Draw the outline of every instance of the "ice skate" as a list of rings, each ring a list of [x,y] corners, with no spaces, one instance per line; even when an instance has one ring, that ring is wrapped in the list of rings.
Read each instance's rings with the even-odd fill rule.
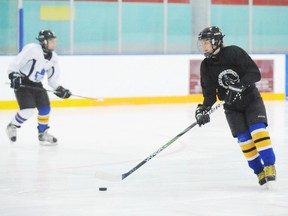
[[[263,171],[258,174],[257,173],[258,181],[258,182],[261,186],[265,184],[266,183],[267,183],[265,172],[264,169]]]
[[[271,165],[269,166],[265,166],[264,169],[267,182],[268,181],[275,181],[276,179],[276,172],[275,165]]]
[[[7,125],[6,132],[11,143],[12,143],[16,142],[17,134],[17,129],[16,125],[15,125],[11,123],[10,123]]]
[[[59,144],[57,142],[57,138],[56,138],[52,135],[48,133],[48,129],[47,129],[43,132],[39,132],[38,139],[39,137],[39,144],[45,146],[50,146]]]

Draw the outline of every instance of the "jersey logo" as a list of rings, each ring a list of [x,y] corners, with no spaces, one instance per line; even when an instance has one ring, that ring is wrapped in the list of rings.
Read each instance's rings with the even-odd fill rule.
[[[43,78],[45,74],[45,69],[44,68],[40,71],[42,72],[38,72],[38,70],[35,74],[35,81],[36,81],[40,82]]]
[[[224,78],[225,76],[230,78],[231,79],[236,83],[240,80],[239,76],[236,72],[231,69],[227,69],[223,71],[218,75],[218,81],[219,85],[226,89],[228,89],[228,84],[226,83]]]

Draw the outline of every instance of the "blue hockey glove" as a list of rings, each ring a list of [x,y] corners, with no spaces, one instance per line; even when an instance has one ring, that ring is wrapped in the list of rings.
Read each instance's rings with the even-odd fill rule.
[[[209,122],[210,122],[209,109],[210,111],[211,107],[207,107],[201,104],[198,104],[198,105],[195,112],[195,117],[197,122],[200,127],[205,124]]]

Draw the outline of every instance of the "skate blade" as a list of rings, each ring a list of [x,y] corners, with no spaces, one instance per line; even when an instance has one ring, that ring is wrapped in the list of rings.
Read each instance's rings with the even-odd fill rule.
[[[267,184],[266,182],[264,186],[266,190],[273,190],[273,186],[274,182],[272,181],[267,181]]]
[[[10,145],[11,144],[17,143],[16,142],[16,138],[13,142],[13,140],[9,138]]]
[[[58,142],[52,143],[45,141],[39,141],[39,144],[42,146],[57,146],[58,144]]]
[[[6,132],[9,140],[11,144],[15,143],[16,141],[16,136],[14,137],[10,137],[9,136],[8,132]],[[13,140],[12,138],[13,138],[15,139]]]

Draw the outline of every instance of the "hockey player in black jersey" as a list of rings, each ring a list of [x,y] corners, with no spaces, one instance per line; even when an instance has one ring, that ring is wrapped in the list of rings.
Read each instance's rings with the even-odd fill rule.
[[[249,167],[254,171],[258,178],[259,184],[263,186],[266,182],[276,180],[275,157],[267,127],[267,117],[264,103],[255,83],[261,79],[261,75],[259,69],[256,64],[246,52],[241,48],[237,46],[223,46],[223,39],[224,35],[220,28],[214,26],[203,29],[198,36],[198,47],[204,54],[206,58],[202,61],[200,70],[201,76],[201,85],[204,98],[203,103],[198,105],[195,114],[196,119],[199,126],[209,123],[210,119],[208,112],[217,99],[225,101],[224,107],[226,118],[232,133],[233,137],[237,138],[241,149],[248,162]]]
[[[58,57],[54,50],[56,46],[56,37],[53,31],[47,30],[41,30],[36,38],[39,42],[39,44],[33,43],[27,44],[11,63],[8,69],[8,76],[11,82],[11,86],[14,90],[17,101],[20,109],[19,110],[8,125],[6,131],[11,142],[15,142],[17,138],[17,128],[20,128],[22,124],[32,116],[36,107],[38,111],[38,137],[40,144],[46,145],[57,144],[57,139],[48,132],[49,127],[50,101],[47,93],[43,87],[42,82],[45,75],[48,80],[48,85],[55,90],[57,96],[61,98],[68,98],[72,95],[69,90],[62,87],[59,82],[60,72],[58,64]]]

